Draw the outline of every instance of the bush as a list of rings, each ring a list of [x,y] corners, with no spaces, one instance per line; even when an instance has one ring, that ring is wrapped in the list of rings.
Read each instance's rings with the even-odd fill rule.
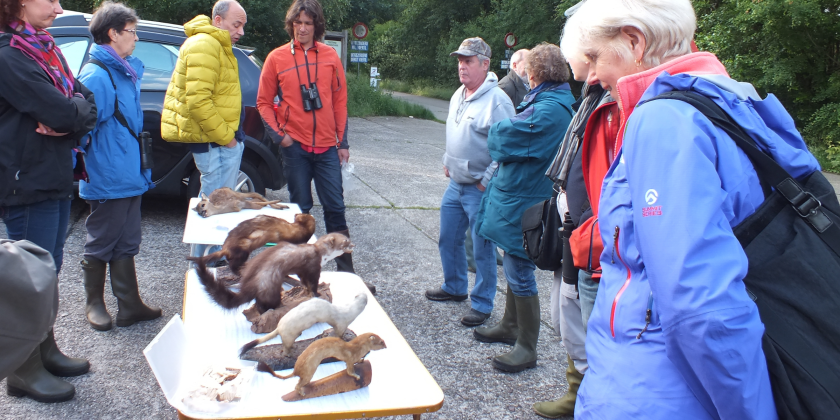
[[[405,82],[398,80],[385,79],[380,84],[382,89],[422,96],[449,101],[458,87],[444,86],[435,83],[431,80],[425,79],[416,80],[411,82]]]
[[[394,98],[389,94],[385,94],[370,87],[369,77],[357,77],[353,75],[347,75],[348,93],[348,113],[350,117],[387,116],[401,116],[406,117],[411,116],[417,118],[432,120],[436,120],[432,112],[424,107],[399,100]]]

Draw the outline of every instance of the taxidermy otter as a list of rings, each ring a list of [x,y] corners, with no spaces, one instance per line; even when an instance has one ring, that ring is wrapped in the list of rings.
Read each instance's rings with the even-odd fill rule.
[[[246,193],[236,192],[226,186],[215,190],[208,196],[202,193],[200,196],[201,200],[194,209],[201,217],[207,217],[218,214],[237,212],[243,209],[260,209],[267,205],[275,209],[286,209],[290,207],[280,204],[280,200],[276,200],[270,201],[263,196],[257,193]]]
[[[367,296],[364,292],[356,295],[353,301],[346,305],[339,306],[318,298],[313,298],[298,305],[281,318],[275,330],[243,346],[240,352],[240,357],[246,352],[259,344],[263,343],[279,335],[282,339],[285,357],[290,354],[295,341],[304,330],[319,322],[325,322],[332,326],[337,337],[342,337],[347,327],[364,309],[367,303]]]
[[[266,215],[261,215],[243,222],[230,231],[223,245],[221,250],[202,257],[188,257],[187,259],[201,265],[205,265],[226,256],[232,273],[238,274],[242,265],[246,262],[252,251],[257,249],[268,243],[288,242],[294,244],[306,243],[315,231],[315,218],[309,214],[296,214],[294,224],[280,218]]]
[[[310,382],[322,360],[331,357],[345,362],[347,374],[358,380],[359,376],[355,373],[354,364],[360,362],[372,350],[377,350],[387,348],[385,343],[378,335],[369,333],[359,335],[348,343],[337,337],[329,337],[317,340],[306,349],[299,357],[296,362],[292,373],[285,376],[276,374],[265,362],[258,362],[257,370],[269,373],[280,379],[286,379],[296,376],[300,378],[294,389],[302,396],[306,396],[302,388]]]
[[[232,291],[216,280],[213,274],[208,271],[204,265],[197,265],[196,270],[200,280],[211,297],[221,306],[227,309],[233,309],[254,299],[260,313],[279,307],[281,303],[282,285],[288,275],[297,274],[303,286],[309,290],[311,296],[318,296],[317,290],[322,265],[342,254],[352,252],[353,245],[346,236],[336,233],[331,233],[321,237],[313,244],[294,245],[283,242],[260,253],[247,262],[242,272],[239,292]]]

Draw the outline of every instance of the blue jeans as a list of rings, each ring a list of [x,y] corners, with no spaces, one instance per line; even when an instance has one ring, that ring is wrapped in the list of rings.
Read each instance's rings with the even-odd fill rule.
[[[515,296],[524,297],[530,297],[538,294],[535,276],[536,265],[529,259],[524,259],[513,255],[506,252],[503,259],[503,269],[508,282],[508,286]]]
[[[597,294],[599,283],[592,280],[592,275],[583,270],[579,270],[579,276],[578,289],[584,330],[587,330],[588,320],[594,307],[595,301]]]
[[[232,148],[222,146],[216,147],[209,147],[208,152],[193,153],[193,155],[196,167],[201,173],[200,179],[201,185],[200,193],[208,195],[218,188],[227,187],[235,189],[244,148],[244,142],[237,142],[237,145]]]
[[[338,157],[337,148],[331,147],[328,151],[318,154],[304,151],[298,142],[294,140],[292,145],[288,147],[281,147],[284,166],[284,174],[286,178],[291,202],[298,204],[303,213],[309,213],[314,205],[312,195],[311,187],[313,179],[319,200],[323,207],[325,228],[327,233],[347,230],[340,161]]]
[[[69,220],[71,199],[64,200],[47,200],[31,204],[0,207],[0,215],[5,223],[9,239],[16,240],[29,240],[52,254],[57,274],[60,270],[63,260],[63,249],[67,234]]]
[[[497,274],[494,243],[476,234],[474,227],[483,194],[474,184],[461,184],[451,181],[442,198],[440,214],[440,228],[439,247],[444,277],[444,282],[441,288],[447,293],[454,295],[467,295],[468,281],[465,243],[467,226],[469,225],[473,242],[473,250],[476,263],[476,279],[474,288],[470,294],[472,309],[487,314],[492,312],[497,282]]]

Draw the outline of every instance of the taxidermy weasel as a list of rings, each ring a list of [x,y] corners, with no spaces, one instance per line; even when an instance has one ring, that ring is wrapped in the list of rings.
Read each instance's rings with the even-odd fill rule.
[[[281,302],[282,285],[288,275],[297,274],[303,285],[313,297],[319,296],[317,290],[322,265],[342,254],[352,252],[353,245],[347,237],[338,233],[331,233],[321,237],[313,244],[294,245],[283,242],[260,253],[247,262],[242,272],[239,292],[232,291],[219,281],[202,264],[195,267],[199,278],[210,296],[221,306],[227,309],[233,309],[254,299],[260,313],[279,307]]]
[[[276,209],[286,209],[290,207],[280,204],[280,200],[276,200],[270,201],[263,196],[257,193],[246,193],[236,192],[226,186],[212,191],[209,197],[202,193],[200,196],[201,200],[194,209],[201,217],[207,217],[218,214],[237,212],[243,209],[260,209],[267,205]]]
[[[310,382],[322,360],[331,357],[345,362],[347,374],[358,380],[360,377],[355,373],[354,364],[360,362],[372,350],[377,350],[387,348],[385,343],[377,334],[366,333],[358,336],[349,342],[345,342],[341,338],[329,337],[317,340],[308,347],[299,357],[296,362],[292,373],[285,376],[276,374],[265,362],[258,362],[257,370],[269,373],[280,379],[288,379],[295,376],[300,378],[294,389],[302,396],[306,396],[302,388]]]
[[[242,222],[229,232],[221,250],[202,257],[188,257],[187,259],[201,265],[205,265],[226,256],[232,273],[239,274],[240,269],[253,251],[268,243],[288,242],[294,244],[306,243],[315,231],[315,218],[309,214],[296,214],[294,224],[280,218],[266,215],[260,215],[256,217]]]
[[[298,305],[281,318],[276,329],[264,336],[250,342],[243,346],[240,352],[240,357],[250,349],[279,335],[282,340],[285,357],[290,354],[295,341],[304,330],[319,322],[325,322],[332,326],[337,337],[342,337],[347,327],[363,310],[367,303],[367,296],[364,292],[356,295],[353,301],[346,305],[338,306],[319,298],[313,298]]]

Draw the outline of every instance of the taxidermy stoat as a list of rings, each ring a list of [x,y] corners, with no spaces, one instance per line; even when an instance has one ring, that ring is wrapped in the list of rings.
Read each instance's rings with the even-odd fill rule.
[[[267,205],[276,209],[286,209],[290,207],[280,204],[280,200],[274,200],[270,201],[260,194],[252,192],[246,193],[236,192],[227,187],[222,187],[211,192],[209,197],[201,192],[200,196],[201,200],[194,209],[201,217],[207,217],[218,214],[237,212],[243,209],[260,209]]]
[[[306,396],[302,388],[310,382],[322,360],[331,357],[346,362],[346,373],[357,380],[361,378],[355,373],[354,364],[360,362],[372,350],[377,350],[387,348],[384,341],[377,334],[365,333],[348,342],[336,337],[329,337],[317,340],[310,345],[299,357],[296,362],[292,373],[285,376],[276,374],[265,362],[258,362],[257,370],[269,373],[278,378],[286,379],[296,376],[300,378],[294,389],[302,396]]]
[[[199,265],[196,270],[200,280],[211,297],[221,306],[227,309],[233,309],[254,299],[259,313],[279,307],[281,303],[282,285],[288,275],[297,274],[303,286],[309,290],[311,296],[319,296],[317,290],[322,265],[342,254],[352,252],[353,245],[347,237],[338,233],[331,233],[321,237],[313,244],[294,245],[283,242],[260,253],[246,263],[241,275],[239,292],[232,291],[216,279],[203,265]]]
[[[199,265],[205,265],[226,256],[232,273],[239,274],[240,269],[253,251],[268,243],[288,242],[294,244],[301,244],[307,242],[314,232],[316,223],[314,217],[309,214],[296,214],[294,224],[280,218],[266,215],[261,215],[243,222],[230,231],[220,251],[215,252],[202,257],[188,257],[187,259],[195,262]]]
[[[250,342],[243,346],[240,352],[240,357],[250,349],[279,335],[282,340],[285,356],[289,355],[296,339],[300,336],[302,332],[318,322],[325,322],[333,327],[336,337],[342,337],[347,327],[365,308],[367,301],[367,296],[364,292],[356,295],[353,301],[346,305],[338,306],[319,298],[313,298],[292,309],[280,319],[276,329],[264,336]]]

